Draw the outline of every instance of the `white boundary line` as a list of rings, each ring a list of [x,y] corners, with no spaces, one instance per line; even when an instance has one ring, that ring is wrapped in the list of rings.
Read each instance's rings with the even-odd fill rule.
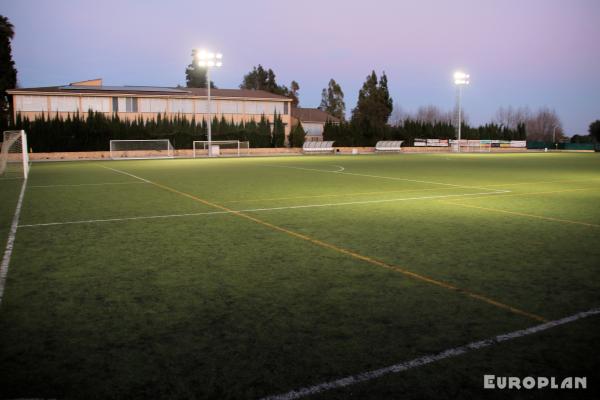
[[[427,355],[418,358],[379,369],[369,371],[349,376],[335,380],[293,390],[286,393],[264,397],[260,400],[287,400],[298,399],[306,396],[318,394],[329,390],[341,388],[372,380],[389,374],[401,372],[445,359],[454,357],[500,343],[540,332],[581,319],[600,314],[600,307],[586,311],[577,313],[561,319],[550,321],[546,323],[521,330],[511,332],[461,346],[445,350],[439,353]]]
[[[256,208],[226,211],[216,211],[193,213],[174,214],[147,216],[143,216],[116,218],[85,220],[56,222],[33,224],[28,224],[18,225],[22,228],[31,227],[50,226],[76,224],[106,222],[111,222],[150,219],[181,217],[206,215],[231,214],[249,212],[261,212],[282,210],[312,208],[341,206],[370,204],[416,200],[424,200],[459,197],[475,196],[498,195],[502,193],[506,193],[511,191],[499,191],[495,192],[484,192],[465,194],[443,195],[402,198],[371,200],[335,203],[311,204],[306,205],[286,206],[266,208]]]
[[[402,181],[439,185],[456,187],[474,189],[487,190],[494,191],[499,190],[493,188],[473,186],[469,186],[446,183],[430,181],[418,180],[411,179],[405,178],[382,176],[377,175],[363,174],[347,172],[339,171],[323,170],[319,169],[298,167],[291,166],[273,165],[267,165],[264,167],[270,167],[285,168],[303,170],[321,172],[357,176],[384,179]]]
[[[5,250],[0,267],[0,305],[1,305],[10,261],[16,236],[21,209],[27,183],[27,179],[24,179],[19,196],[17,204],[11,225]]]
[[[72,184],[67,184],[45,185],[29,185],[30,188],[41,188],[64,187],[68,187],[91,186],[115,185],[117,185],[138,184],[147,183],[145,182],[132,181],[128,182],[114,182],[94,183]]]

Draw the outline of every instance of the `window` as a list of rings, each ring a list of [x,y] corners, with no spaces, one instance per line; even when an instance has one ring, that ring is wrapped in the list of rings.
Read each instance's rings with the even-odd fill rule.
[[[138,99],[133,97],[119,97],[117,102],[118,102],[116,109],[115,108],[115,98],[113,98],[113,110],[120,112],[138,112]]]
[[[119,101],[118,97],[114,97],[113,96],[112,101],[113,112],[118,112],[119,110]]]
[[[232,101],[221,101],[221,113],[224,114],[236,114],[241,113],[242,107],[240,102]]]
[[[62,112],[75,112],[79,111],[79,101],[78,97],[68,96],[50,96],[51,107],[51,111]]]
[[[110,112],[110,99],[106,97],[82,97],[82,112],[86,112],[90,110],[97,112]]]
[[[257,110],[257,102],[251,101],[246,101],[245,104],[245,113],[248,114],[259,114],[259,112]]]
[[[283,114],[288,115],[288,105],[289,103],[287,101],[283,103]]]
[[[192,100],[182,99],[172,99],[171,102],[171,112],[174,113],[193,113],[193,102]]]
[[[126,112],[138,112],[138,99],[136,98],[127,98],[126,101]],[[165,110],[166,108],[166,103],[165,105]]]
[[[200,113],[203,114],[208,113],[208,101],[206,100],[197,100],[196,103],[196,113]],[[211,113],[216,115],[217,111],[217,105],[216,101],[211,100]]]
[[[285,109],[286,104],[287,106],[287,102],[273,102],[275,103],[271,103],[273,109],[273,113],[275,113],[275,112],[280,115],[282,114],[286,114]]]
[[[19,111],[26,112],[30,111],[35,112],[44,111],[48,111],[47,98],[46,96],[22,96],[18,95],[20,96],[16,96],[16,110]]]
[[[162,113],[167,113],[167,99],[144,98],[140,98],[139,101],[139,108],[141,112]],[[137,110],[137,102],[135,105],[136,112]]]
[[[282,114],[284,110],[283,108],[283,104],[282,103],[270,102],[266,102],[262,101],[260,102],[255,102],[256,104],[256,114],[259,114],[272,115],[276,113],[278,114]]]

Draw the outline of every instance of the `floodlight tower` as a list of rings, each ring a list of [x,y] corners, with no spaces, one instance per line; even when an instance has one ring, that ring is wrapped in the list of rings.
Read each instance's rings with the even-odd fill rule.
[[[460,152],[461,130],[461,103],[462,87],[468,85],[469,81],[470,75],[463,72],[458,71],[454,73],[454,82],[457,87],[457,97],[458,119],[458,129],[457,136],[458,140],[457,151]]]
[[[215,53],[205,50],[197,50],[196,55],[198,66],[201,67],[206,68],[207,84],[207,92],[208,114],[207,134],[208,144],[208,156],[212,158],[212,148],[211,141],[212,143],[211,126],[212,122],[211,113],[211,85],[210,72],[211,68],[218,68],[222,66],[222,61],[223,55],[220,53]]]

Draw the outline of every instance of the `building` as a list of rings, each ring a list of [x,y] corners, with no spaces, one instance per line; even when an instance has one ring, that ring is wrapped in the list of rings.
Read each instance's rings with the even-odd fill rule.
[[[208,120],[208,112],[207,89],[200,88],[132,86],[104,86],[102,79],[95,79],[62,86],[11,89],[7,91],[13,98],[13,106],[14,114],[31,119],[43,115],[65,117],[78,113],[86,113],[90,110],[111,115],[116,114],[122,119],[136,119],[140,117],[146,120],[155,118],[159,113],[168,116],[181,115],[197,121]],[[211,117],[224,118],[230,121],[238,122],[259,121],[263,114],[272,124],[275,114],[280,115],[285,126],[285,134],[289,135],[291,124],[291,99],[283,96],[260,90],[226,89],[211,89]]]
[[[340,123],[339,118],[333,116],[317,108],[291,108],[292,125],[296,125],[299,120],[306,133],[305,141],[319,141],[323,140],[323,132],[325,123],[328,121],[335,123]]]

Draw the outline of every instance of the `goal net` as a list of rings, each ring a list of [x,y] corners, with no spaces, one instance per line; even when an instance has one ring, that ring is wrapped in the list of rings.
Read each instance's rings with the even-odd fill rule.
[[[475,153],[491,152],[491,141],[489,140],[468,140],[467,142],[467,146],[465,147],[463,151]]]
[[[491,140],[471,140],[462,139],[459,144],[459,140],[450,140],[450,144],[452,151],[457,152],[478,153],[491,152]]]
[[[0,176],[12,178],[27,178],[29,171],[29,161],[26,131],[20,130],[18,131],[4,131],[2,139],[3,139],[0,151]]]
[[[211,152],[210,156],[214,157],[223,156],[236,156],[249,155],[249,141],[227,140],[225,141],[211,141],[210,144]],[[209,141],[193,141],[193,157],[208,157],[209,155]]]
[[[172,158],[174,155],[174,150],[172,145],[168,139],[158,139],[154,140],[110,140],[110,159],[122,159],[124,158],[131,159],[164,158]]]

